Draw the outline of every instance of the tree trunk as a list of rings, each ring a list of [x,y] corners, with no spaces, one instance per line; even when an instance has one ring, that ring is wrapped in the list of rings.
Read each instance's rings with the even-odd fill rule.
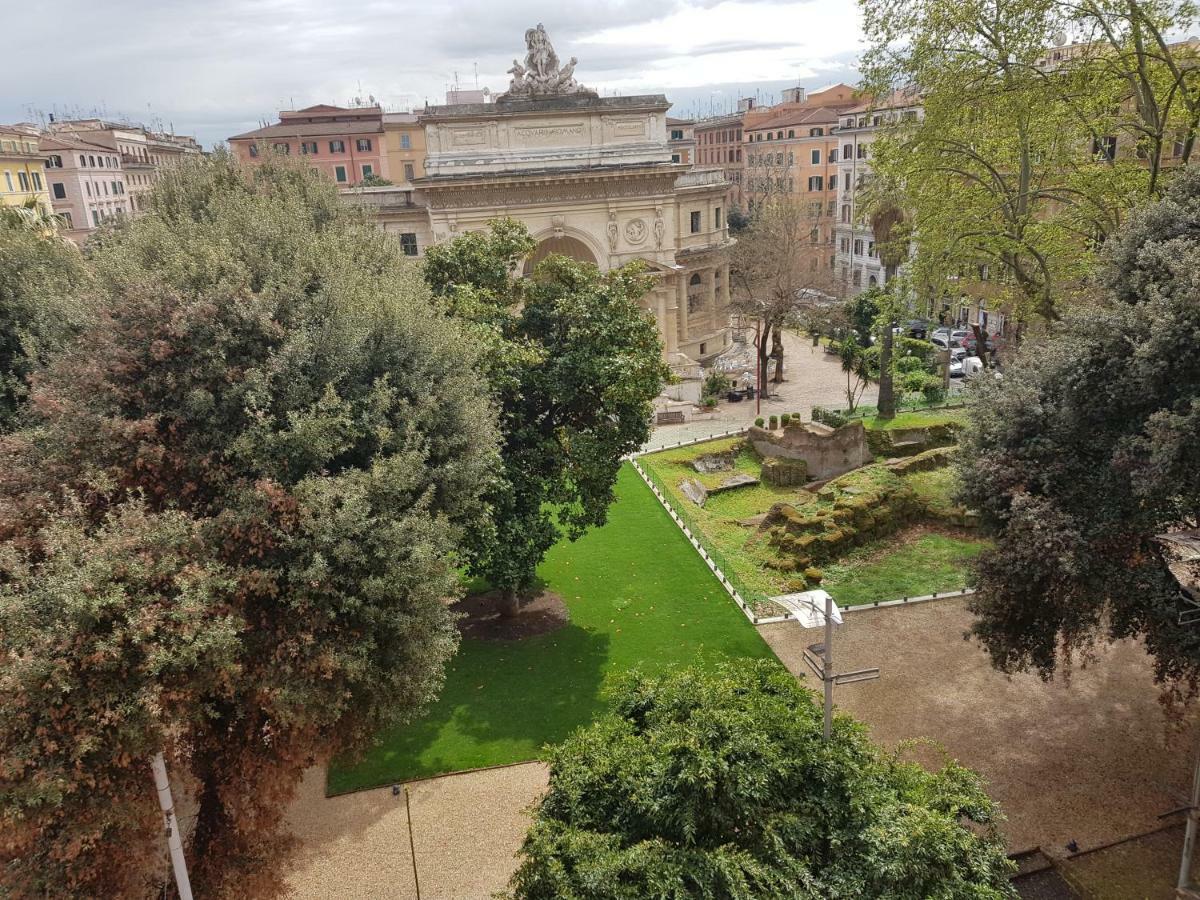
[[[777,384],[784,382],[784,369],[783,365],[784,357],[784,352],[781,329],[776,328],[773,333],[772,340],[772,347],[771,356],[776,360],[776,367],[773,382]]]
[[[757,350],[759,373],[759,383],[761,387],[761,394],[765,397],[769,395],[768,380],[768,369],[767,364],[769,356],[767,350],[767,341],[771,334],[772,328],[768,321],[763,320],[762,332],[760,336]]]
[[[519,615],[521,604],[521,594],[515,589],[509,588],[501,590],[498,605],[498,609],[499,613],[502,618],[510,618]]]
[[[890,320],[885,325],[881,346],[879,360],[880,369],[879,384],[878,417],[882,419],[891,419],[895,417],[894,383],[892,369],[892,353],[894,340],[893,325]]]
[[[190,844],[187,850],[189,873],[193,886],[204,885],[210,874],[209,861],[213,846],[220,841],[223,831],[230,826],[217,788],[210,775],[201,776],[196,808],[196,817]],[[220,870],[221,866],[218,861],[214,868]]]

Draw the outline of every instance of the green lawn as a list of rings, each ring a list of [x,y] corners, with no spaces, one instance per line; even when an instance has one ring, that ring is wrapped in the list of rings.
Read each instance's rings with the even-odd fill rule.
[[[988,544],[986,540],[957,533],[914,531],[900,533],[887,539],[862,546],[825,568],[822,585],[843,607],[959,589],[966,585],[969,564]]]
[[[864,419],[864,426],[869,429],[886,430],[928,427],[950,423],[965,423],[965,408],[952,409],[931,409],[897,413],[892,419],[886,420],[873,417]]]
[[[331,764],[327,783],[331,794],[455,771],[534,759],[544,744],[557,742],[601,711],[603,685],[611,676],[637,668],[649,672],[726,657],[770,657],[770,651],[632,468],[624,464],[619,475],[616,503],[610,511],[608,523],[574,543],[564,542],[553,548],[538,571],[548,590],[561,594],[570,609],[571,623],[556,632],[511,643],[464,641],[448,668],[445,689],[427,715],[415,723],[388,731],[357,765]]]

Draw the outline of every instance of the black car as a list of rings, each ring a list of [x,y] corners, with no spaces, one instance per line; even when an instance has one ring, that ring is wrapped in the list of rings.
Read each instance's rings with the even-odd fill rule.
[[[926,340],[928,336],[929,323],[925,320],[915,319],[909,321],[905,324],[905,328],[908,335],[915,339]]]

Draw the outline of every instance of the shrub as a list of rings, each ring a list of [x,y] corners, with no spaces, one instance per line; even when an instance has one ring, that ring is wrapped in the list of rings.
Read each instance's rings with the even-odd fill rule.
[[[895,366],[897,373],[905,374],[916,372],[924,372],[926,368],[924,361],[920,357],[914,356],[904,356],[897,359]]]
[[[786,427],[790,422],[790,414],[786,413],[782,413],[780,417],[780,421],[781,427]]]
[[[700,405],[707,408],[716,407],[718,403],[718,397],[714,395],[705,393],[701,398]]]
[[[829,410],[822,407],[814,407],[812,413],[812,420],[830,427],[835,428],[841,427],[849,421],[848,417],[840,412],[833,410]]]
[[[799,423],[803,421],[803,418],[800,412],[792,412],[791,416],[794,422]]]
[[[708,396],[719,396],[723,394],[731,388],[732,383],[728,377],[719,371],[711,371],[704,379],[702,394]]]
[[[757,417],[754,423],[756,427],[763,428],[765,421],[763,417]]]
[[[942,379],[937,376],[928,376],[921,390],[926,401],[931,404],[938,403],[945,399],[946,393]]]
[[[823,571],[819,568],[814,566],[810,566],[804,569],[804,575],[807,580],[814,584],[819,584],[823,578]]]
[[[769,428],[773,430],[778,427],[778,417],[775,415],[770,415],[769,420]]]

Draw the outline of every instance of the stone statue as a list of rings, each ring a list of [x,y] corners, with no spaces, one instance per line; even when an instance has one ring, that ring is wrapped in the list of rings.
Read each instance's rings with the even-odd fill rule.
[[[655,211],[656,217],[653,228],[656,241],[656,247],[661,250],[665,234],[665,224],[663,220],[661,207],[657,207]]]
[[[610,213],[607,225],[607,234],[611,252],[616,252],[618,241],[618,226],[615,213]]]
[[[512,77],[508,91],[497,98],[497,102],[527,99],[540,99],[565,95],[598,96],[593,92],[579,85],[573,75],[578,60],[573,57],[562,67],[543,25],[539,23],[537,27],[528,29],[525,34],[527,51],[523,65],[516,60],[508,72]]]

